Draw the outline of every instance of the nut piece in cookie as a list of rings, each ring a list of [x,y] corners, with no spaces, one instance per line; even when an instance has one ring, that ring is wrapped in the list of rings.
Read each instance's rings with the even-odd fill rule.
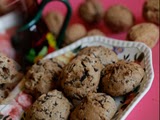
[[[52,90],[54,91],[51,91],[47,93],[42,95],[35,101],[31,107],[26,113],[26,115],[25,120],[68,120],[68,117],[70,113],[70,110],[72,107],[71,103],[67,100],[62,93],[62,92],[56,90]]]
[[[126,39],[132,41],[142,42],[144,43],[151,48],[153,48],[155,46],[159,39],[159,29],[155,24],[151,23],[140,23],[142,24],[138,24],[132,27],[128,32],[127,37]]]
[[[96,23],[100,21],[103,16],[104,11],[102,6],[98,0],[97,1],[95,0],[87,0],[81,4],[79,8],[79,14],[81,18],[85,21],[89,23]]]
[[[10,83],[14,83],[15,81],[16,76],[20,73],[20,66],[13,60],[9,58],[0,52],[0,84]]]
[[[159,25],[160,23],[160,1],[158,0],[146,0],[146,1],[143,6],[143,16],[147,21],[155,23]]]
[[[143,78],[145,73],[144,72],[143,68],[138,64],[133,62],[130,62],[120,61],[114,64],[110,64],[105,67],[102,71],[102,79],[100,84],[101,86],[102,91],[112,96],[119,96],[124,95],[130,92],[136,88],[139,85]]]
[[[53,58],[51,59],[43,59],[34,64],[31,68],[27,73],[25,77],[26,81],[25,84],[26,92],[30,93],[32,95],[36,98],[40,96],[40,95],[48,92],[49,91],[54,89],[58,87],[57,84],[59,81],[59,77],[63,68],[65,64],[57,59]]]
[[[104,17],[104,21],[107,26],[108,27],[114,32],[120,32],[128,30],[134,23],[134,17],[131,11],[127,8],[121,5],[114,5],[112,6],[105,12]]]
[[[114,63],[118,61],[118,58],[116,54],[111,50],[105,47],[101,46],[93,46],[89,47],[86,47],[79,51],[78,55],[90,55],[94,57],[99,59],[104,66],[108,64]]]
[[[66,96],[67,96],[72,99],[82,100],[89,92],[96,92],[97,90],[100,79],[100,74],[102,69],[102,65],[98,59],[90,56],[84,55],[80,56],[78,56],[72,60],[69,64],[67,64],[63,70],[62,75],[61,85]]]
[[[117,107],[115,102],[113,98],[109,96],[104,93],[91,93],[93,94],[88,94],[86,98],[77,106],[71,114],[70,116],[70,120],[109,120],[113,117],[117,110]]]

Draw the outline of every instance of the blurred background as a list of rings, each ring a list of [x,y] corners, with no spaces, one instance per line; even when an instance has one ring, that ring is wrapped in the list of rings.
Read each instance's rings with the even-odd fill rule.
[[[89,0],[68,0],[70,4],[72,11],[71,16],[67,25],[67,29],[65,29],[65,35],[62,46],[60,47],[64,47],[74,42],[83,37],[91,35],[101,35],[114,38],[120,40],[127,40],[127,35],[129,30],[132,26],[146,22],[152,23],[159,28],[159,25],[152,22],[147,19],[143,16],[143,8],[146,0],[99,0],[95,1],[99,4],[93,8],[92,4],[87,7],[84,4],[84,8],[80,9],[83,3]],[[29,1],[31,0],[0,0],[0,52],[4,53],[11,58],[16,59],[16,49],[12,46],[11,39],[15,34],[18,29],[22,27],[22,26],[33,18],[38,10],[37,4],[41,2],[40,0],[38,2],[35,0]],[[155,75],[154,81],[150,90],[146,95],[127,117],[127,120],[159,120],[159,61],[159,38],[152,49],[153,57],[153,63]],[[46,31],[52,33],[56,40],[58,35],[64,21],[67,11],[66,7],[63,3],[57,2],[51,2],[44,7],[42,19],[44,23],[48,30],[41,24],[37,24],[38,28],[42,29],[41,33],[46,33]],[[111,29],[106,24],[104,17],[104,15],[109,8],[114,5],[121,5],[127,8],[131,13],[134,17],[134,23],[125,30],[120,29],[120,31],[116,32]],[[124,15],[122,15],[124,21],[128,22],[128,18]],[[97,16],[93,18],[92,14],[96,14]],[[84,15],[89,14],[86,16]],[[158,10],[159,13],[159,7]]]

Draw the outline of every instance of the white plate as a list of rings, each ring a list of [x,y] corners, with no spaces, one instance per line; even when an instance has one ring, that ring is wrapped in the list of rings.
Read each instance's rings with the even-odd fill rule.
[[[117,105],[119,108],[114,117],[113,116],[113,120],[124,120],[137,104],[144,96],[149,90],[152,84],[154,76],[153,68],[152,63],[152,54],[151,49],[144,44],[142,43],[136,42],[132,42],[122,41],[110,38],[104,37],[96,36],[94,37],[87,37],[80,40],[64,48],[50,54],[45,57],[45,59],[56,57],[71,51],[77,51],[86,46],[97,46],[101,45],[111,49],[117,53],[119,59],[131,60],[134,61],[136,60],[145,70],[145,76],[142,82],[139,87],[137,89],[126,96],[120,97],[115,98]],[[125,99],[127,100],[124,101],[124,98]],[[132,101],[130,102],[127,101]]]

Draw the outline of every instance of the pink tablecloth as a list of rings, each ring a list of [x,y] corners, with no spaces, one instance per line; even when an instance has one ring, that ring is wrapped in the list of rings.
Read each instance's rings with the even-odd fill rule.
[[[137,105],[129,115],[127,118],[127,120],[159,120],[159,41],[158,44],[152,49],[153,57],[153,63],[155,76],[154,79],[151,89],[149,91],[144,97]],[[144,0],[98,0],[103,3],[103,4],[104,9],[106,9],[111,5],[116,4],[120,4],[124,5],[130,9],[134,14],[136,18],[136,23],[140,23],[144,22],[144,19],[142,17],[142,6],[144,2]],[[126,33],[114,34],[109,31],[104,25],[103,21],[100,23],[96,25],[92,25],[91,27],[85,23],[78,17],[77,12],[78,5],[82,2],[84,1],[82,0],[69,0],[73,9],[73,12],[70,24],[77,23],[83,23],[86,27],[88,30],[94,28],[98,28],[102,30],[106,35],[106,36],[116,38],[122,40],[124,40],[126,35]],[[9,43],[4,40],[9,39],[7,35],[0,35],[0,51],[2,51],[12,57],[14,56],[14,52]],[[57,9],[62,10],[64,7],[61,8],[61,6],[54,6],[54,8],[53,8],[51,4],[46,8],[46,11],[51,9]],[[5,47],[3,46],[9,46],[7,47],[3,48]]]

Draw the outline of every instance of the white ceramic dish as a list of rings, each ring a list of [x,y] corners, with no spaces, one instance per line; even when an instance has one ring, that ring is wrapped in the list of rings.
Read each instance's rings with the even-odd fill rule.
[[[110,38],[104,37],[97,36],[93,37],[87,37],[80,40],[62,49],[50,54],[45,57],[45,59],[55,57],[66,53],[70,51],[77,51],[82,48],[86,46],[97,46],[101,45],[111,49],[117,53],[119,59],[122,59],[135,61],[141,64],[141,65],[145,70],[145,76],[139,88],[133,92],[128,95],[129,96],[115,98],[116,101],[118,106],[119,106],[119,109],[113,118],[113,120],[124,120],[137,104],[144,96],[149,90],[152,84],[154,76],[154,73],[152,63],[152,54],[151,49],[144,44],[142,43],[136,42],[132,42],[122,41]],[[124,101],[123,102],[123,103],[120,102]],[[125,101],[123,100],[126,99]]]
[[[125,120],[125,119],[128,115],[134,108],[137,104],[144,96],[149,90],[152,84],[154,76],[153,68],[152,63],[152,54],[151,49],[144,44],[143,43],[133,42],[122,41],[110,38],[104,37],[97,36],[93,37],[87,37],[80,40],[64,48],[50,54],[45,57],[44,59],[50,59],[48,58],[58,57],[61,59],[68,61],[70,57],[74,57],[72,53],[76,53],[77,52],[82,48],[86,46],[97,46],[101,45],[111,49],[117,53],[119,59],[131,60],[136,62],[140,64],[145,70],[145,76],[141,83],[139,87],[138,87],[132,92],[125,96],[115,98],[118,108],[118,110],[114,116],[112,120]],[[24,83],[25,79],[24,78],[10,94],[8,98],[0,105],[0,119],[8,118],[12,118],[12,120],[22,119],[21,118],[21,117],[24,112],[23,108],[28,106],[31,105],[30,98],[27,94],[23,92],[24,88]],[[11,114],[10,110],[11,112],[15,109],[20,111],[17,111],[16,115]]]

